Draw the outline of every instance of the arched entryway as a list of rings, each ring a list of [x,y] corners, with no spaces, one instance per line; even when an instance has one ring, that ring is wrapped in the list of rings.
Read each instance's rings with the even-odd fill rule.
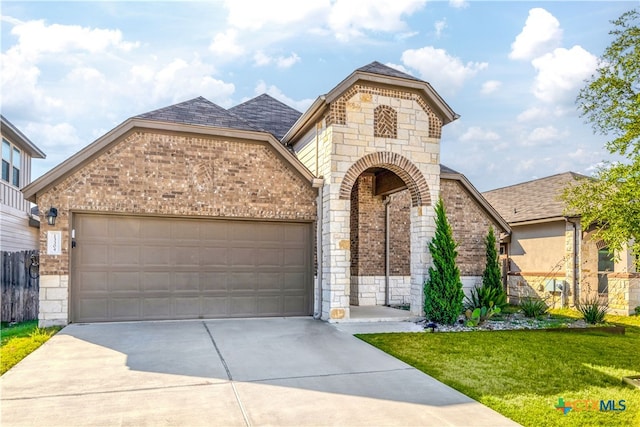
[[[340,188],[340,199],[348,195],[350,203],[349,221],[350,229],[350,286],[349,301],[350,305],[364,306],[383,305],[411,307],[413,313],[421,311],[421,294],[420,285],[412,284],[423,272],[421,250],[416,250],[418,257],[412,257],[412,247],[424,244],[424,232],[422,207],[430,204],[429,188],[421,171],[407,159],[399,154],[382,152],[369,154],[358,161],[348,170]]]

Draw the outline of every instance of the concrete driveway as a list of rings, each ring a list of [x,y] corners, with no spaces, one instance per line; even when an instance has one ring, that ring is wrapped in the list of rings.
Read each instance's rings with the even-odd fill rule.
[[[1,426],[77,426],[81,425],[166,426],[333,425],[421,425],[507,426],[517,424],[426,375],[329,324],[308,318],[223,320],[94,324],[73,324],[64,329],[1,378]]]

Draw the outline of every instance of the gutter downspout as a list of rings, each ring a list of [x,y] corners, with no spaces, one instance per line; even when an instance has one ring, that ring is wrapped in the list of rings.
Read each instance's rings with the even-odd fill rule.
[[[385,219],[386,223],[385,230],[385,306],[390,306],[390,290],[389,285],[390,277],[390,211],[389,207],[391,200],[387,195],[383,201],[385,208]]]
[[[316,236],[316,258],[317,270],[316,274],[317,282],[317,289],[316,296],[318,303],[318,309],[314,316],[315,319],[322,319],[323,293],[323,244],[322,240],[323,234],[323,195],[324,179],[318,179],[318,199],[317,203]]]
[[[571,224],[572,224],[573,230],[572,242],[573,246],[572,257],[572,268],[573,272],[572,277],[573,306],[575,306],[577,301],[577,290],[578,292],[577,277],[578,254],[577,233],[577,223],[572,221],[571,221],[569,217],[565,217],[565,220]],[[565,292],[562,293],[565,294]]]

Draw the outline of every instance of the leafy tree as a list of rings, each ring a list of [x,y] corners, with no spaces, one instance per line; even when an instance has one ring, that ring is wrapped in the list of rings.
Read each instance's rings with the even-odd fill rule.
[[[502,290],[501,271],[498,260],[498,256],[496,248],[496,239],[493,227],[490,225],[489,231],[485,239],[486,251],[486,262],[483,274],[482,285],[484,287],[494,288]]]
[[[457,252],[457,243],[453,240],[452,230],[447,220],[443,203],[441,198],[435,206],[436,220],[436,227],[435,236],[429,244],[429,249],[432,257],[433,263],[428,272],[429,276],[424,285],[424,293],[425,297],[424,308],[426,318],[432,321],[443,324],[454,324],[462,311],[464,294],[462,288],[459,269],[456,264]]]
[[[567,188],[563,194],[568,213],[580,214],[584,225],[594,224],[596,228],[596,238],[606,242],[610,251],[615,254],[624,248],[629,241],[635,241],[631,251],[640,257],[640,25],[640,13],[636,10],[630,10],[612,22],[614,29],[609,33],[615,38],[604,52],[598,68],[577,97],[578,109],[597,133],[612,137],[606,146],[610,153],[625,156],[626,160],[622,162],[606,163],[596,173],[593,180],[589,179]]]

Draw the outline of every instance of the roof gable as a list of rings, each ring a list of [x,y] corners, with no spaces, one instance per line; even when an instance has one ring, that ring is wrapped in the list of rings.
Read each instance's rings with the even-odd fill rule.
[[[500,225],[505,232],[511,234],[511,229],[507,220],[486,199],[471,183],[466,177],[465,175],[442,164],[440,164],[440,179],[457,180],[462,186],[475,200],[478,204],[496,223]]]
[[[383,64],[377,61],[373,61],[373,62],[357,69],[356,71],[363,72],[391,77],[401,78],[406,79],[424,82],[424,81],[413,76]]]
[[[277,100],[267,94],[263,94],[259,96],[229,109],[228,111],[240,117],[256,128],[270,133],[280,140],[299,118],[302,113]]]
[[[142,114],[133,118],[173,123],[177,123],[193,125],[200,125],[245,130],[260,130],[242,118],[202,97],[197,98]]]
[[[484,192],[483,195],[500,214],[510,223],[514,223],[564,217],[565,204],[559,197],[565,188],[570,185],[575,184],[577,180],[589,177],[572,172],[568,172]]]
[[[16,127],[7,119],[2,115],[0,115],[0,130],[3,136],[22,149],[29,153],[32,158],[46,158],[45,153],[41,150],[31,141]]]

